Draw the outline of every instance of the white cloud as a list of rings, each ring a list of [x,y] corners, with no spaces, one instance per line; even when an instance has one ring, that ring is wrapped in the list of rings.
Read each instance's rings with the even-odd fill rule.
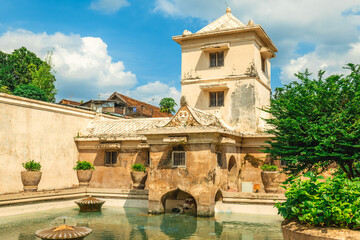
[[[348,63],[360,63],[360,41],[350,45],[350,49],[348,51],[340,53],[334,52],[321,52],[319,49],[313,52],[304,55],[296,59],[290,60],[290,63],[283,67],[280,77],[283,83],[288,83],[292,81],[297,80],[293,73],[302,72],[307,68],[315,76],[320,69],[326,71],[326,75],[337,74],[343,74],[347,72],[347,70],[343,69],[344,65]]]
[[[137,82],[135,74],[125,70],[123,61],[113,62],[107,51],[107,45],[103,42],[101,38],[89,37],[82,37],[76,34],[68,35],[57,33],[50,35],[43,33],[35,33],[24,30],[17,30],[4,33],[0,38],[0,49],[5,52],[11,53],[15,49],[24,46],[31,51],[35,52],[40,58],[44,59],[48,51],[53,51],[53,62],[56,73],[56,77],[62,81],[75,82],[75,81],[93,85],[98,88],[113,86],[118,86],[128,89],[136,85]]]
[[[175,87],[171,87],[166,84],[157,81],[136,87],[137,82],[135,74],[129,71],[125,71],[124,63],[120,61],[114,62],[107,52],[107,46],[101,38],[89,37],[82,37],[76,34],[66,35],[62,33],[57,33],[50,35],[46,33],[35,33],[24,30],[17,30],[13,31],[9,31],[0,36],[0,50],[9,53],[23,46],[29,50],[37,54],[41,59],[45,59],[48,51],[53,51],[53,61],[58,91],[58,100],[65,98],[70,98],[75,101],[86,100],[93,98],[97,98],[106,99],[115,91],[157,106],[163,97],[172,97],[178,102],[180,98],[180,93]]]
[[[317,70],[325,64],[329,67],[334,66],[333,70],[341,71],[343,65],[349,62],[359,63],[357,56],[351,54],[355,45],[359,44],[360,28],[360,17],[359,12],[360,6],[358,0],[347,0],[343,1],[313,0],[292,1],[284,0],[260,0],[256,1],[250,0],[228,0],[227,3],[231,8],[233,14],[246,24],[250,18],[254,20],[255,24],[261,24],[278,47],[279,51],[277,58],[273,60],[273,66],[281,68],[285,76],[290,69],[295,70],[296,63],[309,68],[314,66]],[[182,17],[193,17],[202,19],[208,21],[212,21],[224,14],[226,7],[223,1],[213,0],[155,0],[155,11],[171,16]],[[298,45],[305,42],[314,45],[315,49],[313,53],[301,54],[297,53]],[[336,56],[338,59],[335,64],[333,59],[328,56]],[[195,31],[200,29],[189,29]],[[334,65],[338,64],[337,69]]]
[[[94,0],[90,5],[90,9],[97,10],[104,13],[109,14],[116,12],[121,8],[129,5],[129,2],[126,0]]]

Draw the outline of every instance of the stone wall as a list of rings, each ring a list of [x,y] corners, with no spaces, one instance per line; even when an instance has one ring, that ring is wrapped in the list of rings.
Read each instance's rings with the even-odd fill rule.
[[[100,142],[96,141],[89,142],[79,141],[78,140],[77,144],[79,151],[79,161],[87,161],[94,164],[96,170],[93,173],[92,178],[90,182],[90,187],[103,188],[114,188],[127,189],[132,188],[132,181],[130,173],[131,171],[131,166],[136,163],[141,163],[147,166],[147,149],[139,149],[138,146],[140,143],[140,141],[132,141],[118,142],[121,146],[120,149],[99,149],[95,147]],[[108,150],[117,152],[117,160],[116,164],[112,165],[105,165],[105,152]]]
[[[239,170],[239,157],[235,149],[228,149],[228,153],[224,152],[226,162],[223,166],[219,166],[217,162],[217,151],[225,147],[218,148],[215,144],[203,143],[205,144],[190,144],[182,146],[186,152],[186,167],[172,167],[171,162],[171,152],[174,146],[165,144],[161,145],[151,145],[151,160],[150,175],[148,176],[149,186],[149,210],[153,213],[162,213],[164,210],[164,198],[165,194],[178,189],[189,194],[195,199],[197,206],[197,216],[210,216],[214,215],[215,196],[218,190],[227,190],[229,183],[227,166],[229,163],[228,155],[232,154],[234,161],[238,161],[235,165],[235,173],[237,174]],[[237,186],[235,178],[233,185]]]
[[[0,136],[1,140],[0,149],[0,194],[14,192],[18,192],[23,190],[20,174],[24,169],[21,164],[26,161],[33,160],[41,163],[42,167],[42,178],[39,185],[39,190],[51,189],[68,188],[75,186],[78,182],[75,171],[72,169],[78,159],[78,151],[73,138],[97,116],[94,112],[82,110],[65,106],[28,99],[0,93]],[[105,115],[103,117],[111,118]]]

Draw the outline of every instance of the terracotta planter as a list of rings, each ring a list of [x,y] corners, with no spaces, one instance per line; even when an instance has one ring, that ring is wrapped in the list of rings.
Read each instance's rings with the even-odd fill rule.
[[[279,184],[278,180],[277,180],[280,174],[279,172],[275,171],[263,171],[262,173],[261,171],[261,176],[262,180],[265,190],[266,193],[277,193],[279,189]]]
[[[147,177],[147,173],[145,172],[135,171],[131,171],[131,176],[133,183],[133,188],[136,189],[143,189],[145,188],[145,184]]]
[[[36,192],[38,188],[38,185],[41,179],[42,173],[43,172],[37,171],[22,171],[21,174],[21,179],[24,186],[24,192]]]
[[[341,239],[354,240],[360,239],[360,231],[356,230],[350,230],[338,228],[326,227],[309,227],[295,222],[291,222],[283,221],[282,226],[283,240],[337,240]]]
[[[93,170],[77,170],[77,175],[79,182],[79,187],[88,187],[92,176]]]

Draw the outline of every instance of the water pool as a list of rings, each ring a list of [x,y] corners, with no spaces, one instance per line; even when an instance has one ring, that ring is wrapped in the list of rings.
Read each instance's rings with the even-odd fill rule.
[[[70,208],[58,209],[5,217],[0,217],[0,239],[11,240],[38,240],[34,233],[36,230],[61,225],[62,219],[55,219],[62,216],[71,217],[65,221],[69,225],[78,225],[90,227],[94,232],[84,239],[89,240],[147,239],[231,239],[254,240],[273,240],[282,239],[281,228],[280,229],[281,218],[276,216],[260,215],[251,215],[223,213],[217,213],[214,218],[195,218],[191,216],[168,214],[151,216],[147,215],[147,209],[112,207],[104,207],[102,212],[88,213],[80,213],[76,207]]]

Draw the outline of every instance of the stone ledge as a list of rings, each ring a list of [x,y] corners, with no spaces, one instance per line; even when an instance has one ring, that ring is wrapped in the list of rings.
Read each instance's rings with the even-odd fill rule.
[[[223,191],[222,194],[224,198],[231,198],[250,199],[260,199],[279,200],[286,200],[286,198],[284,194],[280,194],[264,193],[254,193],[236,192],[231,192]]]
[[[241,204],[245,204],[262,205],[273,205],[277,202],[283,202],[284,200],[265,199],[253,199],[235,198],[223,198],[223,202],[226,203]]]
[[[132,189],[117,189],[95,188],[75,188],[73,189],[65,189],[44,191],[24,193],[16,193],[10,194],[0,195],[0,207],[25,204],[30,204],[51,201],[67,200],[83,198],[87,196],[91,195],[95,197],[107,198],[120,199],[125,199],[148,200],[148,190]]]
[[[360,231],[356,230],[351,230],[338,228],[326,227],[308,227],[304,225],[294,222],[290,222],[284,221],[282,224],[283,239],[286,240],[346,240],[360,240]]]

